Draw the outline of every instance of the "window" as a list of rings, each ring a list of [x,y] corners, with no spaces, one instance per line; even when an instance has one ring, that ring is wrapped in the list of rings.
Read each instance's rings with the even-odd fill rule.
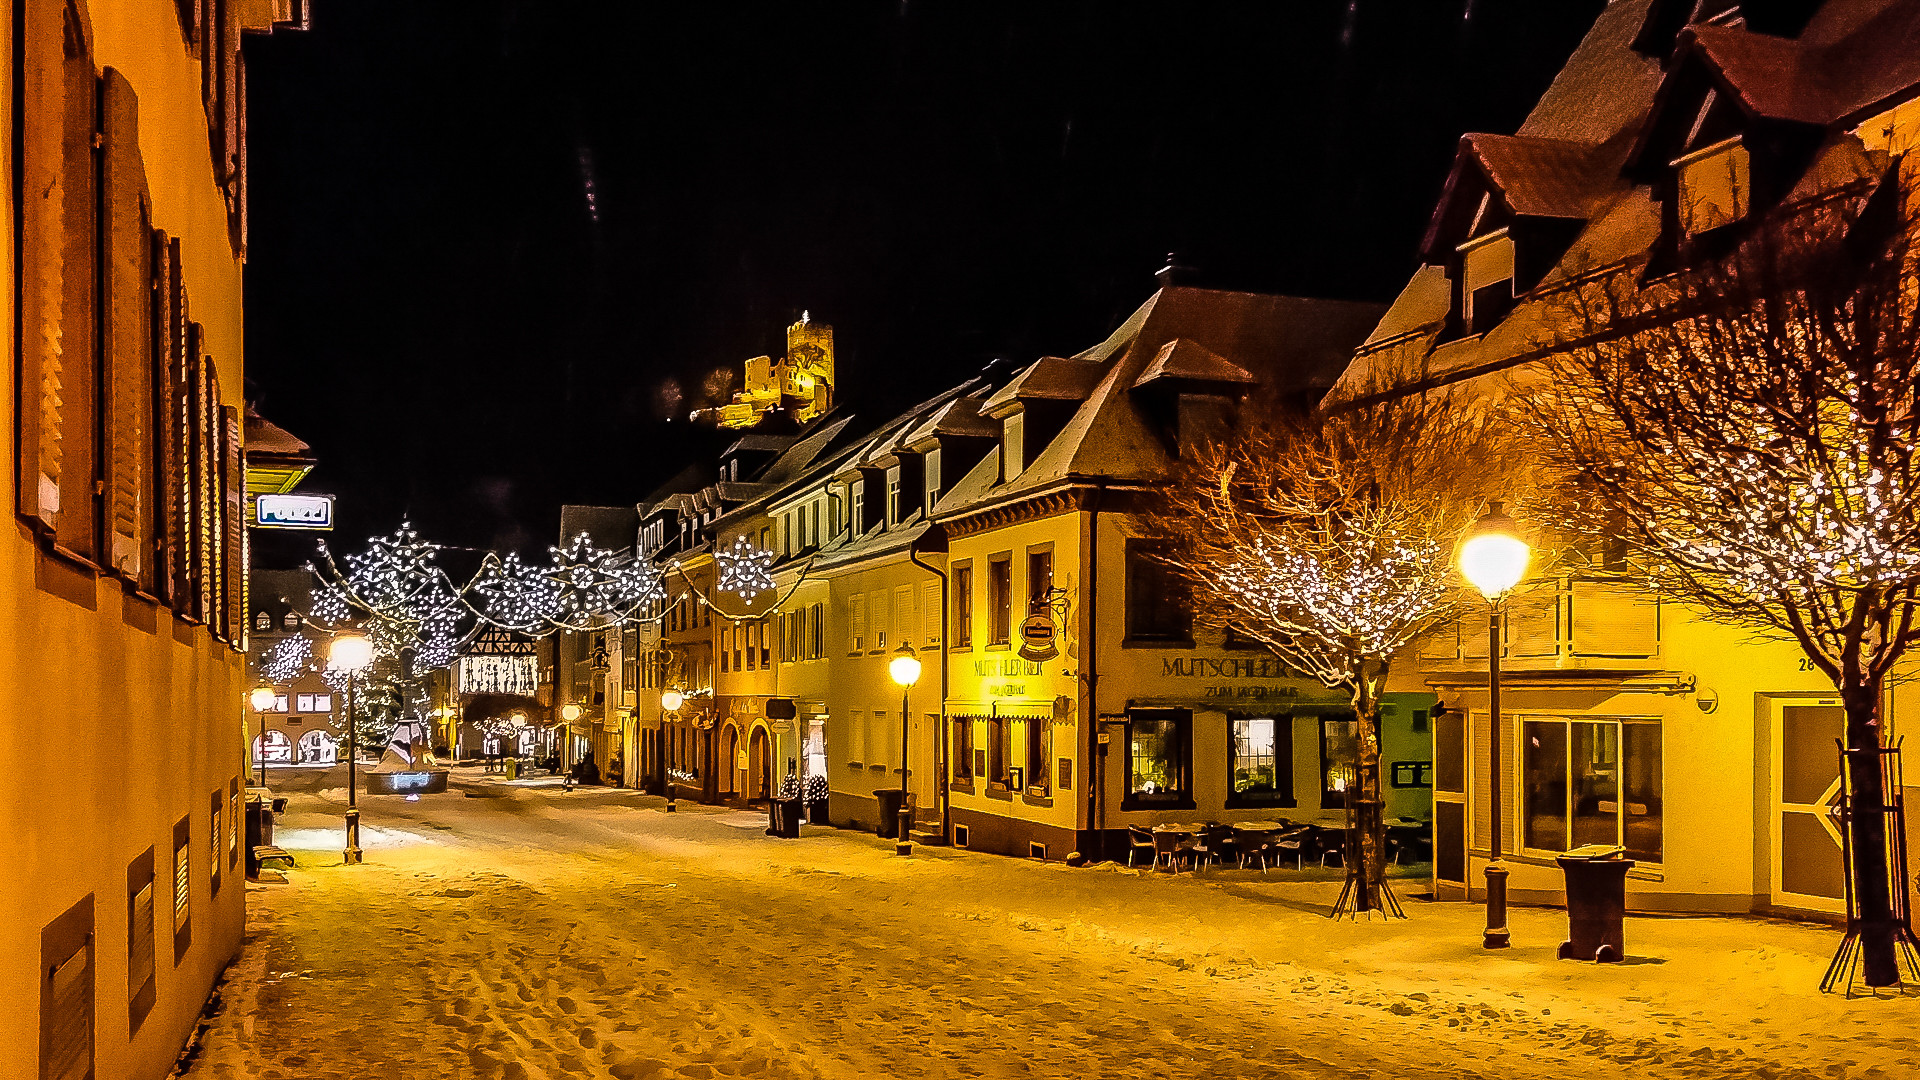
[[[808,733],[806,747],[806,768],[809,776],[826,776],[828,769],[828,762],[826,744],[826,718],[813,718],[808,723]]]
[[[1025,782],[1029,791],[1046,794],[1051,792],[1052,723],[1045,719],[1034,718],[1024,721],[1027,733]]]
[[[326,713],[331,711],[332,707],[330,693],[302,693],[295,696],[296,707],[295,711],[302,713]]]
[[[988,721],[988,743],[987,752],[988,778],[991,783],[1006,787],[1008,778],[1008,719],[993,716]]]
[[[989,563],[988,595],[990,627],[988,645],[1005,645],[1010,643],[1012,590],[1010,554],[993,556]]]
[[[176,966],[183,959],[191,943],[191,889],[190,818],[184,817],[176,823],[173,832],[172,869],[174,953]]]
[[[1515,305],[1515,247],[1506,230],[1502,229],[1470,241],[1460,247],[1462,266],[1461,304],[1463,324],[1469,334],[1485,333],[1499,323]]]
[[[263,610],[257,613],[255,620],[255,630],[260,631],[267,631],[271,629],[273,625],[273,621],[271,615],[267,611]]]
[[[762,625],[758,622],[739,629],[739,636],[744,638],[744,646],[745,666],[746,670],[755,670],[758,666],[757,662],[760,652],[757,641]]]
[[[742,627],[737,624],[731,624],[727,627],[732,653],[731,657],[733,670],[737,672],[743,670],[744,632]]]
[[[285,694],[278,694],[275,698],[275,702],[273,711],[277,713],[285,713],[289,712],[289,697]]]
[[[794,532],[793,527],[793,514],[789,511],[783,515],[781,532],[783,556],[791,556],[793,549]]]
[[[1049,548],[1042,551],[1028,551],[1028,573],[1029,613],[1044,611],[1050,606],[1053,587],[1053,551]]]
[[[297,630],[300,625],[300,614],[290,611],[282,617],[282,628],[289,631]]]
[[[130,1006],[130,1028],[137,1030],[155,1002],[156,972],[155,850],[150,846],[129,865],[127,874],[128,904],[127,948],[128,952],[128,991]]]
[[[221,888],[225,833],[224,827],[224,793],[217,790],[212,793],[210,804],[209,848],[210,866],[210,894],[217,896]]]
[[[971,648],[973,629],[973,572],[970,564],[955,566],[952,572],[952,584],[953,622],[952,637],[954,648]]]
[[[763,669],[770,668],[772,655],[767,624],[763,621],[755,624],[755,635],[758,645],[760,664]]]
[[[866,633],[866,599],[864,594],[849,597],[850,637],[850,652],[856,654],[865,651]]]
[[[892,523],[897,524],[905,517],[901,494],[901,479],[899,469],[889,470],[887,479],[888,493],[889,518]]]
[[[1524,818],[1521,831],[1524,847],[1553,853],[1590,845],[1624,848],[1629,858],[1654,864],[1663,861],[1662,734],[1657,722],[1613,719],[1585,720],[1530,718],[1523,723],[1521,752],[1524,783]]]
[[[1321,717],[1320,723],[1321,773],[1322,785],[1321,808],[1344,808],[1347,804],[1347,794],[1357,782],[1358,723],[1350,714],[1338,717]]]
[[[892,615],[894,630],[894,638],[896,646],[914,646],[915,628],[914,591],[912,585],[900,585],[893,590]]]
[[[1229,789],[1226,802],[1227,806],[1294,806],[1292,769],[1293,765],[1291,717],[1231,717],[1229,723]]]
[[[1750,161],[1748,152],[1737,138],[1711,145],[1679,159],[1674,164],[1678,173],[1678,196],[1676,207],[1680,227],[1690,237],[1737,222],[1749,211]]]
[[[874,649],[883,650],[888,647],[887,634],[890,613],[889,596],[887,590],[879,590],[870,594],[869,600],[870,626]]]
[[[39,1026],[40,1068],[37,1074],[41,1080],[81,1080],[95,1076],[95,1031],[94,896],[90,892],[41,930],[39,964]],[[17,1062],[18,1052],[9,1055]],[[16,1067],[12,1075],[22,1075]]]
[[[1121,809],[1172,808],[1192,808],[1190,759],[1191,715],[1187,710],[1133,710],[1127,720],[1126,774],[1127,786]]]
[[[1188,607],[1186,585],[1173,571],[1156,557],[1159,550],[1155,545],[1137,540],[1128,540],[1125,551],[1126,581],[1126,639],[1130,642],[1191,644],[1191,618]]]
[[[811,610],[811,632],[810,655],[817,659],[825,656],[824,647],[824,604],[814,604]]]
[[[928,647],[936,647],[941,643],[943,614],[942,607],[942,585],[938,582],[923,583],[922,592],[921,621],[923,628],[923,644]]]
[[[242,814],[240,780],[236,777],[229,782],[228,855],[230,869],[238,864]]]
[[[974,721],[970,716],[950,720],[950,736],[949,759],[952,781],[971,784],[973,777],[973,731]]]

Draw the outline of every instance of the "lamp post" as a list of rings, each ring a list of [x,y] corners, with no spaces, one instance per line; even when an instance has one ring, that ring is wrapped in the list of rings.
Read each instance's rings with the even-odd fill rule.
[[[661,692],[662,723],[661,728],[662,743],[664,743],[666,731],[665,719],[668,714],[677,715],[684,702],[684,695],[677,689],[669,688]],[[666,813],[676,813],[675,788],[671,777],[665,777]],[[656,760],[662,762],[661,769],[664,774],[665,746],[656,744]]]
[[[569,702],[561,706],[559,713],[566,726],[563,737],[565,741],[562,759],[567,771],[563,780],[563,788],[570,790],[574,763],[572,742],[574,735],[572,725],[585,713],[583,708],[579,703]]]
[[[902,736],[901,801],[898,814],[896,854],[903,856],[911,856],[911,842],[910,838],[912,813],[909,803],[908,787],[909,769],[910,691],[921,675],[922,665],[914,654],[910,645],[903,643],[896,652],[889,666],[890,677],[902,688]]]
[[[1506,912],[1508,870],[1502,862],[1502,796],[1500,674],[1502,600],[1524,576],[1531,554],[1528,544],[1519,536],[1516,522],[1504,512],[1503,503],[1493,500],[1479,520],[1469,529],[1460,546],[1458,561],[1463,577],[1489,601],[1489,727],[1490,763],[1488,783],[1491,815],[1490,860],[1486,868],[1487,923],[1483,944],[1488,949],[1504,948],[1511,944]]]
[[[266,787],[266,769],[265,716],[273,707],[277,699],[277,694],[273,687],[264,684],[252,690],[250,694],[250,703],[258,715],[258,736],[259,750],[257,754],[261,788]]]
[[[371,664],[373,657],[373,645],[367,638],[356,634],[345,634],[334,639],[329,651],[329,667],[345,673],[347,680],[347,722],[349,730],[349,763],[348,808],[346,812],[346,846],[343,852],[343,862],[348,865],[361,864],[362,856],[359,840],[359,812],[357,807],[357,724],[354,680],[356,675]]]

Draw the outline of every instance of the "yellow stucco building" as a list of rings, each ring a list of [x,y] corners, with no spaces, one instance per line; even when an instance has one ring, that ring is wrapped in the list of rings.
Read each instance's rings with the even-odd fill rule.
[[[1419,372],[1429,385],[1461,384],[1488,394],[1526,394],[1569,288],[1613,269],[1654,279],[1734,238],[1747,220],[1778,205],[1894,182],[1888,167],[1920,134],[1920,92],[1902,46],[1920,26],[1915,6],[1882,1],[1785,7],[1747,19],[1705,18],[1733,5],[1614,0],[1514,135],[1466,135],[1411,280],[1362,348],[1331,400],[1362,393],[1385,373]],[[1431,638],[1397,667],[1392,689],[1435,692],[1449,709],[1434,726],[1436,891],[1443,897],[1480,896],[1491,846],[1492,730],[1500,733],[1501,821],[1515,900],[1559,903],[1563,878],[1553,856],[1584,844],[1623,848],[1636,864],[1626,881],[1633,908],[1838,914],[1844,909],[1841,831],[1831,812],[1840,786],[1835,740],[1845,731],[1838,695],[1795,645],[1715,623],[1642,590],[1622,568],[1595,557],[1575,573],[1526,583],[1511,600],[1502,638],[1502,715],[1489,722],[1486,617]],[[1899,690],[1888,700],[1889,736],[1895,738],[1908,710]]]
[[[246,768],[244,487],[241,463],[243,344],[241,266],[247,237],[242,35],[305,22],[298,0],[179,5],[165,0],[15,0],[7,9],[7,169],[7,304],[14,392],[3,396],[16,521],[0,544],[0,752],[10,773],[0,803],[17,851],[0,886],[0,1037],[10,1075],[158,1078],[169,1072],[216,979],[241,946],[245,894],[242,813]]]

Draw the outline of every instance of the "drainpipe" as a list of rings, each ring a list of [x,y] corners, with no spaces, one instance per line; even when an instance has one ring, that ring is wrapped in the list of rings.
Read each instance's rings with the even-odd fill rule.
[[[948,588],[948,575],[943,571],[921,561],[917,549],[911,546],[908,551],[910,562],[940,579],[941,589],[942,650],[939,658],[941,707],[934,737],[935,749],[935,773],[934,780],[940,808],[942,837],[951,836],[950,813],[950,793],[947,782],[948,768],[947,760],[945,702],[948,698],[949,670],[945,648],[946,618],[949,603]],[[905,786],[906,764],[903,760],[903,790]]]
[[[1087,733],[1089,755],[1094,765],[1095,782],[1090,793],[1090,812],[1096,832],[1099,856],[1106,855],[1106,832],[1105,757],[1100,747],[1097,696],[1099,675],[1098,662],[1099,533],[1100,515],[1108,480],[1097,478],[1089,504],[1090,522],[1088,549],[1088,568],[1083,606],[1086,629],[1082,642],[1084,653],[1081,668],[1086,685],[1086,696],[1081,713],[1084,728]]]

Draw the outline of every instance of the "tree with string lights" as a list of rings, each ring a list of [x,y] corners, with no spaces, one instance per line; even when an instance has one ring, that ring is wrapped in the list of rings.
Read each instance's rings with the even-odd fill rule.
[[[1713,619],[1794,641],[1840,694],[1846,717],[1845,769],[1854,805],[1847,822],[1865,982],[1880,987],[1900,982],[1897,948],[1904,929],[1894,908],[1884,805],[1882,700],[1889,678],[1920,635],[1920,327],[1915,200],[1896,163],[1887,173],[1812,204],[1790,205],[1735,227],[1720,258],[1695,250],[1691,268],[1642,286],[1640,265],[1600,277],[1565,296],[1565,334],[1519,409],[1559,479],[1561,518],[1622,549],[1660,592]]]
[[[1456,617],[1463,596],[1453,558],[1457,542],[1503,470],[1486,410],[1469,408],[1445,393],[1375,395],[1372,403],[1326,416],[1265,418],[1205,449],[1164,486],[1164,498],[1144,522],[1166,560],[1189,583],[1199,616],[1265,646],[1290,667],[1350,696],[1359,733],[1355,780],[1348,790],[1348,889],[1336,911],[1401,913],[1384,879],[1384,822],[1380,781],[1380,698],[1393,659],[1422,635]]]

